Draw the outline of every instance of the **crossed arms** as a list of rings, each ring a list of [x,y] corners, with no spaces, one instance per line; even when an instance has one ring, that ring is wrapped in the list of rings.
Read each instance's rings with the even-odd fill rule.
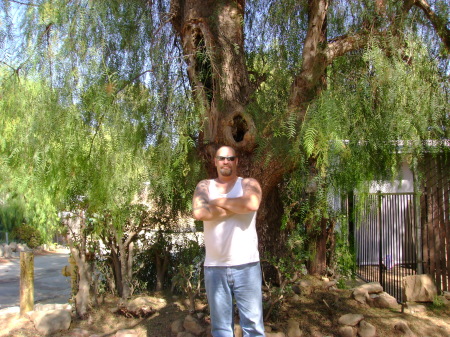
[[[256,211],[258,210],[261,200],[262,192],[259,184],[255,179],[247,178],[242,180],[243,196],[235,198],[219,198],[212,200],[209,199],[209,180],[203,180],[199,182],[195,190],[193,198],[193,216],[196,220],[207,221],[220,219],[232,214],[243,214]]]

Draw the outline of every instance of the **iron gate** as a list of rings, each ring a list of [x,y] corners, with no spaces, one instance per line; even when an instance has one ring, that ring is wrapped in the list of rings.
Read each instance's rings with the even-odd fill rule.
[[[355,240],[357,271],[358,276],[368,282],[379,282],[385,291],[395,297],[399,302],[403,302],[402,285],[402,278],[408,275],[421,274],[421,239],[420,222],[416,218],[415,206],[417,201],[413,193],[378,193],[366,195],[363,200],[358,200],[358,196],[355,196],[354,205],[358,205],[355,213]]]

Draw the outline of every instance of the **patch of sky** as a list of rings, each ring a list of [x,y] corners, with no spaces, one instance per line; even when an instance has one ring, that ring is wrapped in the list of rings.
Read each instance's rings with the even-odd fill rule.
[[[0,1],[0,63],[12,69],[17,69],[22,63],[25,57],[26,56],[20,51],[24,41],[23,34],[21,34],[21,18],[23,17],[26,6],[12,1]]]

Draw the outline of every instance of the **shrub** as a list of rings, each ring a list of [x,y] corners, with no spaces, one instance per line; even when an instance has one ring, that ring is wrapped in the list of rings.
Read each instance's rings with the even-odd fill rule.
[[[43,243],[43,239],[41,234],[38,229],[37,229],[31,225],[27,224],[22,224],[20,225],[15,227],[11,233],[13,238],[19,241],[26,243],[28,247],[33,248],[35,248]]]

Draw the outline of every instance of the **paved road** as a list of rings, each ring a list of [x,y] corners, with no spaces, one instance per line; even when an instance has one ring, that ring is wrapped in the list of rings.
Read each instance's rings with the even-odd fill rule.
[[[70,296],[70,279],[61,275],[61,270],[63,266],[68,265],[68,251],[60,251],[47,255],[38,255],[34,257],[34,289],[35,287],[34,295],[35,303],[67,303]],[[7,263],[0,263],[0,310],[6,308],[20,305],[20,258],[9,259]]]

